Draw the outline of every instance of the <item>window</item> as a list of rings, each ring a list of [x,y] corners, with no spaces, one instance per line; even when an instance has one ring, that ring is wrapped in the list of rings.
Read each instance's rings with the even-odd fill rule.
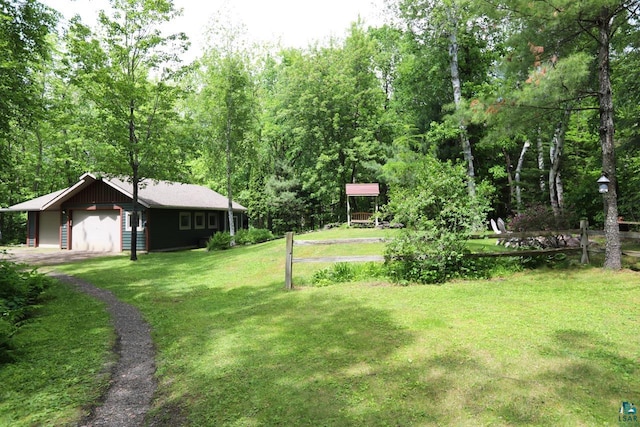
[[[218,213],[216,212],[211,212],[209,213],[208,214],[208,228],[217,230],[218,228]]]
[[[133,212],[126,212],[125,215],[125,231],[131,231],[132,229]],[[138,212],[138,219],[137,230],[140,231],[144,229],[143,220],[143,216],[142,212]]]
[[[191,213],[189,212],[180,212],[179,217],[179,229],[182,230],[190,230],[191,228]]]
[[[194,228],[197,229],[204,229],[205,227],[205,216],[204,212],[196,212],[194,215]]]

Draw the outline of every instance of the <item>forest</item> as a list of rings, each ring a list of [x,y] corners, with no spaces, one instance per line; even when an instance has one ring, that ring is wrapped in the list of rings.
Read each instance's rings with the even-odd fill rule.
[[[204,184],[246,206],[252,226],[282,234],[346,221],[345,183],[380,182],[384,219],[418,225],[427,211],[472,210],[464,226],[485,228],[489,218],[513,218],[529,211],[544,212],[549,222],[587,218],[594,227],[617,227],[617,218],[639,221],[640,185],[640,29],[638,0],[484,0],[387,0],[386,24],[375,28],[356,20],[342,37],[301,49],[251,45],[240,26],[223,22],[213,27],[206,52],[189,64],[181,60],[190,43],[184,34],[165,34],[160,28],[180,14],[171,0],[111,0],[111,12],[101,12],[95,29],[74,18],[63,26],[60,14],[35,0],[0,0],[0,44],[0,209],[72,185],[85,171],[128,177],[136,184],[146,178]],[[25,237],[25,219],[14,213],[0,212],[2,242],[17,242]],[[597,181],[603,175],[610,180],[609,193],[599,195]],[[428,210],[419,207],[436,197]]]

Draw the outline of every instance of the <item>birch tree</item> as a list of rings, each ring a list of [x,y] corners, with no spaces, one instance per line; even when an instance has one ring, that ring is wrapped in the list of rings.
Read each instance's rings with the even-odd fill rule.
[[[232,202],[234,195],[233,179],[237,163],[246,161],[252,148],[252,134],[255,129],[256,112],[255,91],[251,69],[251,59],[240,29],[231,27],[225,28],[216,29],[219,38],[216,46],[209,49],[201,59],[197,80],[198,87],[196,96],[195,115],[198,126],[198,137],[202,145],[202,151],[209,165],[210,172],[216,174],[223,165],[224,185],[228,201],[227,212],[231,246],[235,245],[235,228]]]
[[[474,18],[469,11],[470,4],[465,0],[398,0],[398,8],[400,15],[406,22],[410,30],[422,35],[427,40],[438,46],[438,40],[446,40],[449,60],[450,82],[453,94],[453,101],[457,114],[458,135],[464,160],[466,165],[467,189],[470,196],[475,197],[475,170],[473,152],[466,124],[461,113],[464,103],[462,92],[463,81],[461,77],[459,61],[459,35],[461,28],[471,24]]]

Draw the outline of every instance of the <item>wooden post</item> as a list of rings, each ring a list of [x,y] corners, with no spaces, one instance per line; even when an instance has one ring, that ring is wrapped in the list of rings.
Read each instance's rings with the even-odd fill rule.
[[[377,228],[379,224],[378,213],[379,209],[378,202],[378,196],[376,196],[375,201],[375,227]]]
[[[285,272],[285,288],[290,291],[293,287],[292,282],[292,275],[293,253],[293,232],[287,232],[286,235],[286,249]]]
[[[589,264],[588,247],[589,242],[588,235],[588,220],[585,219],[580,221],[581,238],[580,242],[581,242],[582,253],[581,264]]]
[[[351,222],[350,207],[349,195],[347,195],[346,198],[347,219],[347,224],[349,228],[351,226]]]

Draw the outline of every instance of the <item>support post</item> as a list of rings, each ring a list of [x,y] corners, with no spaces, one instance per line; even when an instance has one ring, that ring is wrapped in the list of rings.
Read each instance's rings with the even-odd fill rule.
[[[589,243],[588,234],[588,220],[585,219],[580,221],[581,238],[580,242],[581,242],[582,253],[581,264],[589,264],[588,247]]]
[[[375,201],[375,227],[377,228],[379,225],[378,213],[379,209],[378,200],[378,196],[376,196]]]
[[[346,198],[347,219],[347,226],[349,227],[351,226],[351,222],[350,207],[349,195],[347,195]]]
[[[293,288],[292,279],[293,249],[293,232],[287,232],[286,235],[286,248],[285,271],[285,286],[286,290],[290,290]]]

